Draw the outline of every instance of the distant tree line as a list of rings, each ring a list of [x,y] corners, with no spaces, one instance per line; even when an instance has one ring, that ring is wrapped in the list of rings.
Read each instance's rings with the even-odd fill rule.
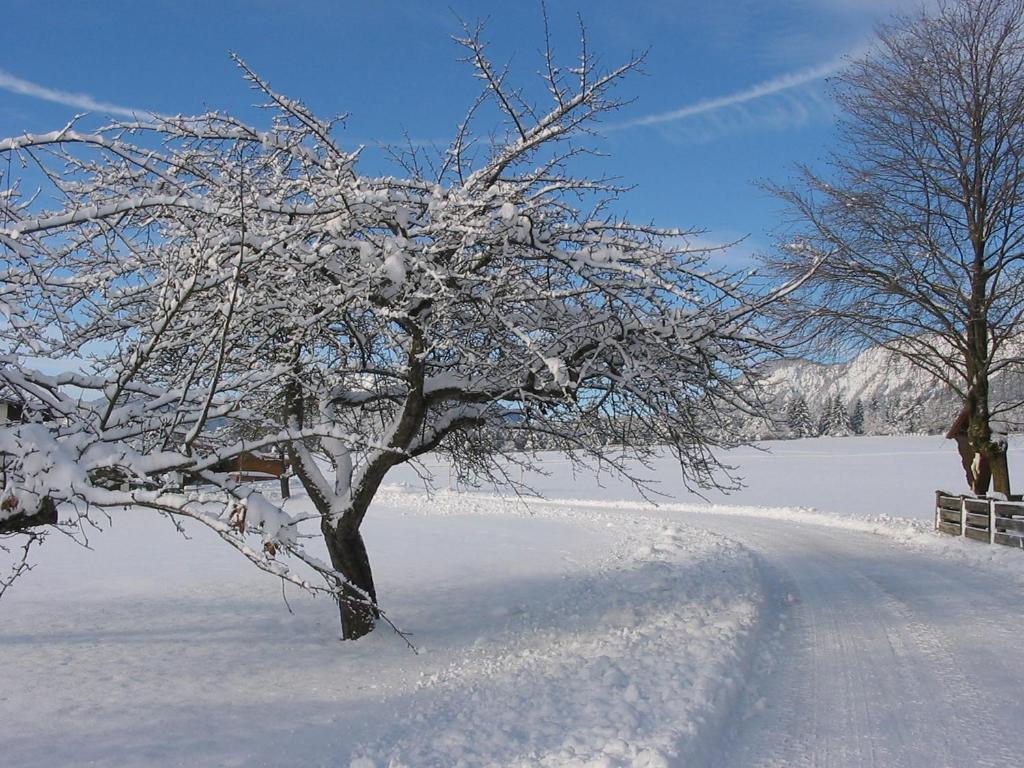
[[[890,396],[846,397],[838,393],[821,401],[810,400],[802,392],[789,392],[766,404],[764,412],[756,415],[736,413],[731,425],[736,435],[745,440],[794,439],[824,436],[888,435],[905,434],[941,434],[949,424],[949,407],[945,402],[918,399],[898,394]]]

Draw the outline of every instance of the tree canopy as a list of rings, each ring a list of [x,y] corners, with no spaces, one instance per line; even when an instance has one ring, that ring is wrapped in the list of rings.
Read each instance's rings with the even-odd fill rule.
[[[74,122],[55,132],[0,140],[0,155],[46,174],[43,196],[7,179],[0,244],[3,269],[0,377],[10,397],[25,405],[26,419],[0,428],[0,449],[8,460],[1,518],[27,520],[45,503],[62,502],[76,525],[130,506],[198,520],[259,567],[305,588],[327,590],[339,598],[346,638],[369,632],[379,612],[360,527],[374,495],[390,468],[442,450],[467,474],[501,477],[510,462],[530,459],[513,451],[515,434],[542,435],[546,445],[625,470],[624,456],[604,449],[612,441],[643,457],[659,443],[672,450],[687,481],[704,487],[723,481],[712,449],[733,442],[722,413],[756,406],[748,382],[754,365],[775,348],[753,321],[770,297],[752,292],[739,279],[709,270],[706,250],[689,246],[691,232],[632,223],[612,214],[617,184],[572,171],[599,116],[619,106],[610,91],[640,60],[603,72],[585,50],[572,68],[560,69],[548,50],[542,77],[547,104],[534,103],[490,62],[477,28],[459,41],[483,90],[446,149],[431,157],[416,149],[396,153],[404,173],[387,177],[359,172],[359,151],[340,147],[332,120],[322,120],[237,62],[273,116],[263,130],[222,113],[145,119],[85,131]],[[291,508],[218,469],[244,452],[285,452],[311,503]],[[299,532],[307,523],[320,525],[330,559],[320,559]],[[43,374],[40,363],[64,362],[65,373]]]
[[[1021,404],[1018,399],[1001,400],[991,386],[992,380],[1022,369],[1024,207],[1024,5],[1018,0],[947,0],[936,9],[901,18],[882,28],[874,48],[853,62],[836,78],[837,100],[843,112],[840,148],[833,156],[831,173],[822,175],[805,168],[797,185],[771,187],[789,206],[793,219],[769,265],[780,275],[796,275],[815,262],[821,266],[790,300],[784,318],[788,326],[819,345],[828,338],[854,348],[881,344],[946,384],[959,396],[969,416],[968,445],[995,474],[997,491],[1010,493],[1004,441],[992,430],[992,419]],[[983,468],[970,480],[979,493],[989,488],[989,469]]]

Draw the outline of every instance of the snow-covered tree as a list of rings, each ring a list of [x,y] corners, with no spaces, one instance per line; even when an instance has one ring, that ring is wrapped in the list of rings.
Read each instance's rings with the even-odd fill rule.
[[[850,418],[847,412],[846,406],[841,396],[837,393],[833,398],[825,403],[824,408],[824,412],[825,426],[824,433],[835,436],[842,436],[849,435],[851,430],[850,423]]]
[[[828,435],[830,430],[831,420],[830,401],[825,401],[819,414],[816,423],[816,427],[814,433],[817,436]]]
[[[903,418],[905,411],[902,397],[898,394],[885,400],[884,405],[884,429],[886,434],[899,434],[904,431]]]
[[[792,435],[797,438],[815,436],[817,432],[805,398],[800,394],[791,399],[787,408],[786,420]]]
[[[865,428],[865,410],[862,398],[857,398],[854,403],[854,406],[849,419],[849,427],[853,434],[858,435],[864,434]]]
[[[888,432],[886,421],[887,409],[884,399],[876,393],[871,396],[868,402],[865,411],[865,421],[864,434],[887,434]]]
[[[374,496],[390,469],[435,451],[447,452],[461,473],[505,479],[502,453],[536,435],[551,447],[625,471],[627,454],[649,457],[657,444],[669,447],[687,483],[707,487],[724,481],[712,450],[735,441],[721,422],[724,413],[756,408],[748,388],[750,371],[773,347],[751,321],[773,296],[752,295],[740,280],[708,270],[705,251],[687,246],[687,233],[623,221],[612,214],[615,185],[571,170],[599,116],[619,105],[609,92],[639,61],[601,72],[586,50],[572,68],[560,69],[549,50],[542,65],[547,104],[532,101],[489,61],[477,29],[460,40],[483,91],[446,150],[431,158],[416,150],[402,156],[402,177],[365,175],[357,168],[358,153],[338,146],[333,127],[238,63],[275,116],[262,130],[222,113],[118,123],[88,132],[72,123],[55,132],[0,141],[2,164],[42,169],[49,187],[43,197],[15,182],[3,199],[0,379],[32,416],[0,430],[8,470],[0,523],[25,532],[45,505],[64,502],[64,520],[96,522],[129,506],[196,520],[212,529],[257,566],[308,589],[326,590],[338,598],[345,638],[360,637],[380,618],[369,560],[360,532]],[[256,487],[215,470],[243,452],[284,450],[311,503],[301,512],[271,502]],[[330,557],[327,563],[306,548],[299,530],[317,524]],[[81,361],[66,373],[46,375],[39,362]],[[628,452],[608,452],[606,444],[633,446]]]

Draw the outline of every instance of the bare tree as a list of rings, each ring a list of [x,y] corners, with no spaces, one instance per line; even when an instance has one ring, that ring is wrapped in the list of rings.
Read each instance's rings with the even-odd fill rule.
[[[509,434],[533,433],[574,456],[628,472],[628,454],[607,453],[605,444],[635,445],[632,454],[644,459],[658,443],[670,446],[687,481],[704,487],[727,481],[711,451],[733,441],[722,427],[726,411],[754,408],[748,375],[773,346],[752,322],[770,296],[753,294],[739,281],[706,269],[707,252],[686,246],[686,232],[624,222],[610,213],[616,185],[568,170],[598,117],[619,105],[609,92],[640,60],[602,73],[585,50],[569,69],[559,69],[548,51],[543,74],[549,104],[533,104],[490,60],[475,28],[459,41],[484,89],[449,147],[438,154],[399,153],[407,173],[401,178],[360,175],[357,154],[338,147],[331,122],[321,120],[237,62],[276,117],[263,132],[221,113],[113,125],[97,131],[64,130],[0,141],[0,152],[44,172],[58,204],[47,210],[17,185],[5,199],[6,224],[0,234],[6,279],[1,379],[37,415],[0,431],[0,445],[11,467],[3,516],[31,515],[45,499],[67,502],[79,520],[93,521],[97,511],[139,506],[200,520],[262,569],[313,589],[291,562],[311,568],[339,600],[344,637],[369,633],[380,615],[361,526],[388,471],[433,451],[447,451],[462,472],[504,479],[509,462],[530,460],[510,451]],[[280,506],[252,486],[215,471],[227,458],[277,447],[285,450],[309,500]],[[57,359],[84,358],[83,371],[48,377],[32,369],[31,358]],[[322,562],[305,548],[300,528],[318,523],[331,563]],[[181,488],[181,474],[203,482],[199,489]]]
[[[1024,4],[1018,0],[947,0],[934,12],[901,17],[881,29],[874,50],[852,63],[837,78],[837,99],[845,114],[841,130],[841,150],[833,156],[832,173],[827,178],[804,168],[800,185],[773,188],[794,212],[795,226],[769,263],[780,274],[796,274],[812,261],[824,261],[813,277],[794,296],[785,317],[791,329],[836,341],[882,345],[949,386],[963,402],[969,477],[974,492],[985,493],[992,478],[997,491],[1010,494],[1005,438],[993,430],[993,420],[1021,403],[1009,390],[1004,398],[992,386],[1020,369],[1024,324],[1024,274],[1021,269],[1024,217]]]

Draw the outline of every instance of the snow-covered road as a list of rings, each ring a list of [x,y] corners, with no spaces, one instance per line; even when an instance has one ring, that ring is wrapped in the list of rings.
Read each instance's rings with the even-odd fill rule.
[[[989,569],[977,572],[964,564],[929,552],[911,551],[877,535],[817,525],[750,517],[691,514],[681,519],[738,540],[759,555],[775,616],[762,639],[763,648],[732,722],[732,737],[721,739],[722,753],[709,757],[709,765],[747,768],[754,766],[876,767],[913,766],[1019,766],[1024,764],[1024,702],[1021,697],[1021,639],[1024,635],[1019,589],[1013,579],[1000,586]]]

